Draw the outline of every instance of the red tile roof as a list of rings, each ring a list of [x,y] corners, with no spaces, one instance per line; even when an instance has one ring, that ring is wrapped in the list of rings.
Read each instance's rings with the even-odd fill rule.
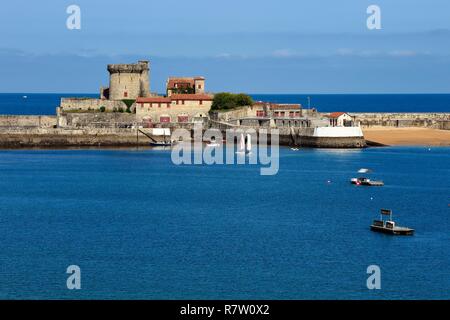
[[[169,97],[173,100],[196,100],[203,100],[212,101],[213,99],[213,97],[209,95],[205,94],[173,94]]]
[[[344,112],[332,112],[334,113],[330,113],[329,117],[332,118],[337,118],[346,113]]]
[[[171,99],[166,97],[156,96],[154,97],[138,97],[136,100],[137,103],[171,103]]]
[[[282,109],[289,110],[291,109],[296,110],[300,110],[301,108],[300,104],[272,104],[271,106],[270,104],[270,109],[274,110],[275,109]]]
[[[176,84],[180,84],[182,86],[187,86],[185,85],[192,87],[194,86],[194,78],[169,78],[167,84],[167,88],[175,88],[176,86]]]

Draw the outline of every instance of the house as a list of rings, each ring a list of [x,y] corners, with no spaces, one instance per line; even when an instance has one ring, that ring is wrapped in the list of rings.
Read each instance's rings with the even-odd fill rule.
[[[173,94],[201,94],[205,93],[205,77],[169,77],[166,83],[166,92],[167,96],[171,96]]]
[[[350,127],[354,125],[354,119],[352,116],[345,112],[333,112],[328,115],[329,121],[329,125],[333,127]]]
[[[186,123],[201,122],[208,117],[208,113],[212,105],[213,97],[207,94],[172,94],[171,96],[165,97],[161,96],[145,97],[140,97],[136,99],[136,118],[148,127],[155,123]]]

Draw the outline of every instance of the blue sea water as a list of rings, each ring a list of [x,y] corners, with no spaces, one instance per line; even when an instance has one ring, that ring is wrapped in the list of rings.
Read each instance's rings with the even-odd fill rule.
[[[288,103],[301,103],[306,109],[308,106],[314,107],[323,112],[341,111],[352,112],[450,112],[450,94],[283,94],[252,94],[253,100],[260,100],[269,102]],[[46,94],[18,93],[0,93],[0,114],[28,114],[33,115],[44,114],[55,115],[55,109],[59,104],[61,97],[98,97],[98,94]],[[310,104],[308,104],[308,97],[310,97]],[[22,96],[27,96],[26,100]]]
[[[117,150],[0,150],[0,298],[133,299],[419,299],[450,299],[450,148],[389,147],[357,150],[280,149],[280,170],[276,176],[261,176],[259,165],[173,165],[170,151],[125,149]],[[370,232],[371,219],[378,218],[379,208],[392,208],[397,222],[417,229],[414,237],[396,237]],[[362,166],[374,169],[373,177],[384,179],[386,186],[378,188],[355,187],[348,182]],[[368,290],[366,285],[368,265],[378,265],[381,269],[381,290]],[[68,290],[66,268],[74,264],[81,267],[81,290]]]

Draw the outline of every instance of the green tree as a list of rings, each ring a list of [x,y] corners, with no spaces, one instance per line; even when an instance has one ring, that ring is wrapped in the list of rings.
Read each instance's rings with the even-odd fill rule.
[[[237,106],[249,106],[253,105],[253,99],[249,96],[245,94],[241,93],[240,94],[236,94],[235,97],[234,96]]]
[[[244,106],[249,106],[253,104],[253,101],[251,97],[245,94],[235,94],[223,92],[224,93],[215,93],[211,110],[227,110],[236,108]]]

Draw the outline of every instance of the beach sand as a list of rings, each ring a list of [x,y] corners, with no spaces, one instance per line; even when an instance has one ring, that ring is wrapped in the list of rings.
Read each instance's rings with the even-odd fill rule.
[[[426,128],[407,127],[403,128],[376,127],[362,129],[366,140],[386,145],[413,145],[436,146],[450,146],[450,130],[442,130]]]

